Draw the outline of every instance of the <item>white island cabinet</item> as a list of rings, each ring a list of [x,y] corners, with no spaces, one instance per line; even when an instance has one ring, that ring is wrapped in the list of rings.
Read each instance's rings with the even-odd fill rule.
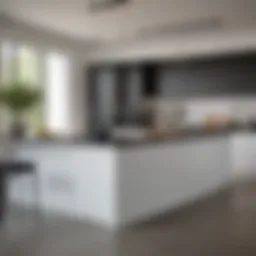
[[[121,224],[126,224],[137,220],[141,220],[180,206],[206,196],[218,190],[229,182],[230,176],[229,141],[228,136],[214,136],[207,138],[197,138],[186,141],[166,143],[157,145],[147,145],[135,148],[125,148],[119,151],[119,177],[120,181],[119,210]]]
[[[33,177],[18,177],[10,182],[10,197],[13,203],[17,203],[32,207],[40,207],[41,211],[46,214],[57,213],[92,221],[115,229],[162,213],[179,207],[215,192],[229,184],[234,174],[233,168],[244,163],[233,158],[241,151],[231,150],[234,145],[239,145],[239,139],[234,141],[234,135],[224,134],[215,134],[192,138],[172,140],[166,142],[123,145],[111,145],[75,144],[71,145],[47,143],[41,145],[21,143],[16,148],[16,158],[32,161],[35,165],[38,176],[38,186],[40,191],[39,202],[33,189]],[[255,144],[247,147],[253,149],[256,144],[255,138]],[[256,151],[249,155],[254,156]]]
[[[39,196],[37,196],[37,192],[33,183],[35,180],[33,175],[22,176],[14,177],[10,183],[10,198],[13,203],[23,204],[28,207],[39,207],[42,213],[49,214],[54,213],[74,217],[80,217],[106,225],[112,225],[115,219],[115,197],[116,159],[115,149],[110,146],[103,147],[86,145],[29,145],[24,144],[17,147],[16,158],[27,161],[30,161],[35,164],[38,179],[39,191]]]
[[[233,179],[237,180],[255,176],[256,174],[256,134],[253,132],[236,132],[238,133],[234,133],[231,137],[230,148],[231,161],[232,167],[231,166],[232,171],[232,175]]]

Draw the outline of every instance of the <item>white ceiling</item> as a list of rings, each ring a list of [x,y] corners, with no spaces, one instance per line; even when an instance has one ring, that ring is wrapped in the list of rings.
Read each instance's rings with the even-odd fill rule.
[[[252,0],[130,0],[130,3],[118,7],[111,10],[107,10],[99,12],[91,12],[87,6],[89,0],[0,0],[0,12],[4,9],[5,13],[33,26],[37,26],[71,36],[78,39],[115,40],[130,38],[135,34],[139,33],[140,29],[145,29],[163,24],[175,24],[192,21],[197,19],[209,17],[222,18],[225,28],[234,29],[255,26],[255,19],[256,1]]]

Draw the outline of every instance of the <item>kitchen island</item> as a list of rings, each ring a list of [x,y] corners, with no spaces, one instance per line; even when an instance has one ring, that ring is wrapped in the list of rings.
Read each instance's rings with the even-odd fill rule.
[[[188,139],[178,138],[148,143],[123,143],[89,143],[25,142],[15,143],[13,155],[16,159],[28,160],[36,163],[41,193],[39,205],[31,189],[29,176],[10,181],[9,197],[13,203],[28,207],[39,207],[44,214],[59,214],[83,219],[115,229],[141,221],[170,210],[175,209],[209,195],[228,185],[232,181],[234,174],[233,167],[234,155],[237,159],[239,151],[233,149],[235,139],[245,133],[248,136],[254,136],[254,132],[244,131],[225,130],[206,133],[203,136],[193,136],[189,135]]]

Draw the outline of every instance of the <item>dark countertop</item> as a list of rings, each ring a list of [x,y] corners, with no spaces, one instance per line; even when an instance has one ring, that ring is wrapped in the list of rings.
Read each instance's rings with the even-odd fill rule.
[[[199,128],[195,129],[184,129],[175,134],[162,137],[154,138],[130,139],[112,139],[103,141],[91,140],[84,137],[73,139],[42,139],[38,138],[30,139],[15,140],[6,138],[1,142],[10,143],[17,143],[21,145],[32,146],[87,146],[98,146],[102,147],[106,146],[121,147],[154,146],[153,145],[169,143],[182,143],[194,140],[202,139],[206,139],[218,136],[228,136],[239,132],[252,133],[256,133],[256,128],[250,128],[243,126],[232,126],[234,127],[229,127],[214,129]]]
[[[130,140],[120,139],[115,141],[114,144],[119,147],[144,146],[146,146],[169,143],[181,143],[187,142],[192,140],[207,139],[218,136],[228,136],[238,132],[245,132],[252,133],[256,132],[256,130],[234,127],[227,127],[229,128],[209,129],[186,129],[176,134],[171,135],[160,138],[148,138],[137,140]]]

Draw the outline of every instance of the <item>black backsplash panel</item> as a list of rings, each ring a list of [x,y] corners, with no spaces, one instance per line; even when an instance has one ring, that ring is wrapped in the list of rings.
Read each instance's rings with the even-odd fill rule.
[[[222,58],[207,60],[202,60],[176,63],[164,64],[159,68],[158,81],[160,87],[162,97],[176,97],[199,96],[205,96],[209,97],[214,96],[245,96],[254,94],[256,95],[256,55],[245,55],[243,56]]]

